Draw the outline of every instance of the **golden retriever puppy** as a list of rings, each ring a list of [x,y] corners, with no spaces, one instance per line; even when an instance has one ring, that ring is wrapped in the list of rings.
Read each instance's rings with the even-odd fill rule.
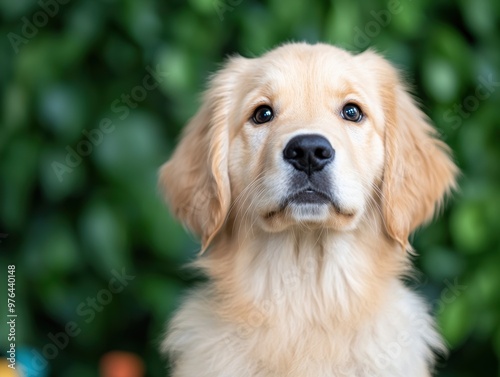
[[[170,161],[160,169],[160,184],[173,213],[186,227],[201,238],[203,253],[194,264],[209,277],[209,283],[193,290],[170,323],[162,348],[172,359],[173,377],[266,377],[389,376],[422,377],[431,375],[434,351],[444,349],[425,302],[403,284],[402,278],[410,273],[408,237],[414,229],[431,218],[447,192],[454,187],[457,169],[451,160],[447,146],[441,142],[400,81],[397,71],[379,55],[370,51],[355,55],[329,45],[287,44],[254,59],[234,57],[212,78],[201,108],[188,125]]]

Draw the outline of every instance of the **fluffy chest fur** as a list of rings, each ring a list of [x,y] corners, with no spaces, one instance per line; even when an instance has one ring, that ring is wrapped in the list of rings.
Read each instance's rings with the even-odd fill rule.
[[[240,252],[216,254],[199,263],[214,280],[209,285],[193,291],[170,325],[169,335],[163,345],[165,350],[171,354],[176,364],[174,376],[237,376],[260,377],[283,376],[295,377],[350,376],[428,376],[434,350],[442,347],[423,302],[397,279],[405,270],[404,254],[399,260],[392,255],[396,251],[367,245],[356,233],[344,235],[310,232],[301,237],[297,234],[255,238],[240,246]],[[377,264],[386,264],[385,274],[377,276]],[[244,247],[257,251],[253,254],[246,252]]]

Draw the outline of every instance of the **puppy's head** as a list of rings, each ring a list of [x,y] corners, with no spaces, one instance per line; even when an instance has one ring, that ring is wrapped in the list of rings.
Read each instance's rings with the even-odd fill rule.
[[[160,170],[160,183],[175,214],[190,229],[201,237],[204,249],[226,222],[244,222],[268,232],[279,232],[303,226],[349,231],[355,228],[370,209],[376,207],[388,236],[402,245],[406,245],[409,234],[419,225],[430,218],[444,194],[454,183],[456,168],[449,158],[446,146],[434,137],[434,132],[400,83],[397,72],[382,58],[370,51],[357,56],[328,45],[289,44],[276,49],[257,59],[234,58],[213,78],[201,108],[187,127],[180,143],[170,160]]]

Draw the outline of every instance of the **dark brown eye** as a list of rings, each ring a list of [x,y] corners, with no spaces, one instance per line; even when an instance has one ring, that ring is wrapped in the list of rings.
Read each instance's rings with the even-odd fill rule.
[[[274,116],[272,108],[266,105],[262,105],[257,108],[254,112],[251,119],[256,124],[262,124],[268,122],[272,120]]]
[[[359,122],[363,118],[363,114],[360,109],[357,105],[350,103],[344,106],[342,110],[341,115],[345,120],[353,122]]]

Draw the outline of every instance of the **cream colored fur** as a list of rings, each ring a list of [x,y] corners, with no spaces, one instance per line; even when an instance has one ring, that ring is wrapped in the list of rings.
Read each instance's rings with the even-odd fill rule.
[[[232,58],[212,80],[199,113],[192,119],[171,159],[160,170],[160,183],[173,212],[192,231],[201,237],[203,253],[194,264],[209,276],[209,283],[192,291],[170,323],[162,349],[171,357],[174,377],[266,377],[389,376],[422,377],[431,375],[435,351],[444,349],[426,304],[400,280],[411,273],[408,238],[414,229],[430,219],[446,192],[453,188],[457,169],[449,157],[447,147],[435,137],[434,131],[402,85],[394,68],[377,54],[369,51],[356,56],[329,45],[286,44],[256,59]],[[328,139],[335,151],[335,161],[328,166],[337,207],[323,205],[312,212],[302,207],[280,209],[279,204],[286,192],[292,168],[282,159],[283,148],[293,136],[310,133],[320,134]],[[359,104],[365,115],[360,124],[347,122],[338,114],[347,101]],[[276,114],[271,122],[257,125],[250,120],[255,108],[263,104],[271,106]]]

